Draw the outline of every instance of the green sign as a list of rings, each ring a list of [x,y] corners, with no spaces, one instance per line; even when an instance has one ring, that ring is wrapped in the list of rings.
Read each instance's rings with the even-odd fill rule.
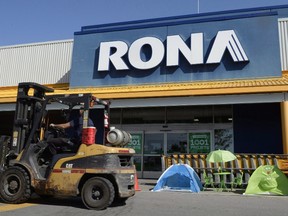
[[[141,154],[142,140],[142,135],[141,133],[139,134],[131,134],[132,138],[130,142],[128,143],[127,147],[132,148],[135,150],[136,154]]]
[[[198,132],[196,133],[189,133],[189,149],[190,153],[209,153],[210,151],[211,142],[210,141],[210,132]]]

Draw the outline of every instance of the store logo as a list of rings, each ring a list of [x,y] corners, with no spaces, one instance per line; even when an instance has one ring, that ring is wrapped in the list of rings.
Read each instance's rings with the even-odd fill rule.
[[[227,30],[225,31],[219,31],[216,36],[205,63],[204,62],[204,53],[203,48],[204,40],[203,33],[192,33],[190,39],[190,47],[188,47],[184,40],[178,35],[167,36],[166,49],[162,41],[155,37],[143,37],[133,42],[129,47],[127,43],[123,41],[119,41],[101,42],[99,50],[98,71],[108,71],[111,64],[115,67],[116,70],[126,70],[130,69],[127,64],[128,62],[135,68],[144,70],[153,68],[157,66],[162,62],[166,52],[166,66],[179,66],[179,54],[180,52],[189,63],[190,65],[209,64],[219,64],[221,61],[225,51],[228,51],[234,62],[247,62],[249,60],[234,30]],[[128,59],[123,57],[127,55]]]

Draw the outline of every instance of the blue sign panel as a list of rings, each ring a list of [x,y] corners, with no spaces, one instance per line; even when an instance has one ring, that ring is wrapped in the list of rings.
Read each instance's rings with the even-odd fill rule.
[[[71,72],[70,77],[70,87],[101,86],[109,86],[164,83],[204,81],[277,77],[281,76],[281,70],[277,18],[277,13],[264,11],[242,12],[225,14],[218,13],[196,16],[187,16],[117,24],[109,25],[83,27],[81,32],[75,32]]]

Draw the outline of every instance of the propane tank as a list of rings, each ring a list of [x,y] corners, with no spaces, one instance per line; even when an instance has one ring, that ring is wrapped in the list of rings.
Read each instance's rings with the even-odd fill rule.
[[[109,131],[107,135],[107,139],[109,143],[115,146],[122,146],[122,147],[126,145],[130,142],[131,138],[131,134],[125,131],[117,129],[113,129]]]

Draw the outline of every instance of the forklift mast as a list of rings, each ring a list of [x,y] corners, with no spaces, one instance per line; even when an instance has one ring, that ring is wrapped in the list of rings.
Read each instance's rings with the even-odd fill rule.
[[[11,139],[10,154],[18,154],[28,145],[33,141],[34,142],[39,141],[41,124],[42,119],[45,114],[47,102],[46,98],[46,92],[54,92],[54,89],[43,86],[39,84],[35,83],[27,82],[29,83],[19,83],[18,88],[16,106],[12,138]]]

